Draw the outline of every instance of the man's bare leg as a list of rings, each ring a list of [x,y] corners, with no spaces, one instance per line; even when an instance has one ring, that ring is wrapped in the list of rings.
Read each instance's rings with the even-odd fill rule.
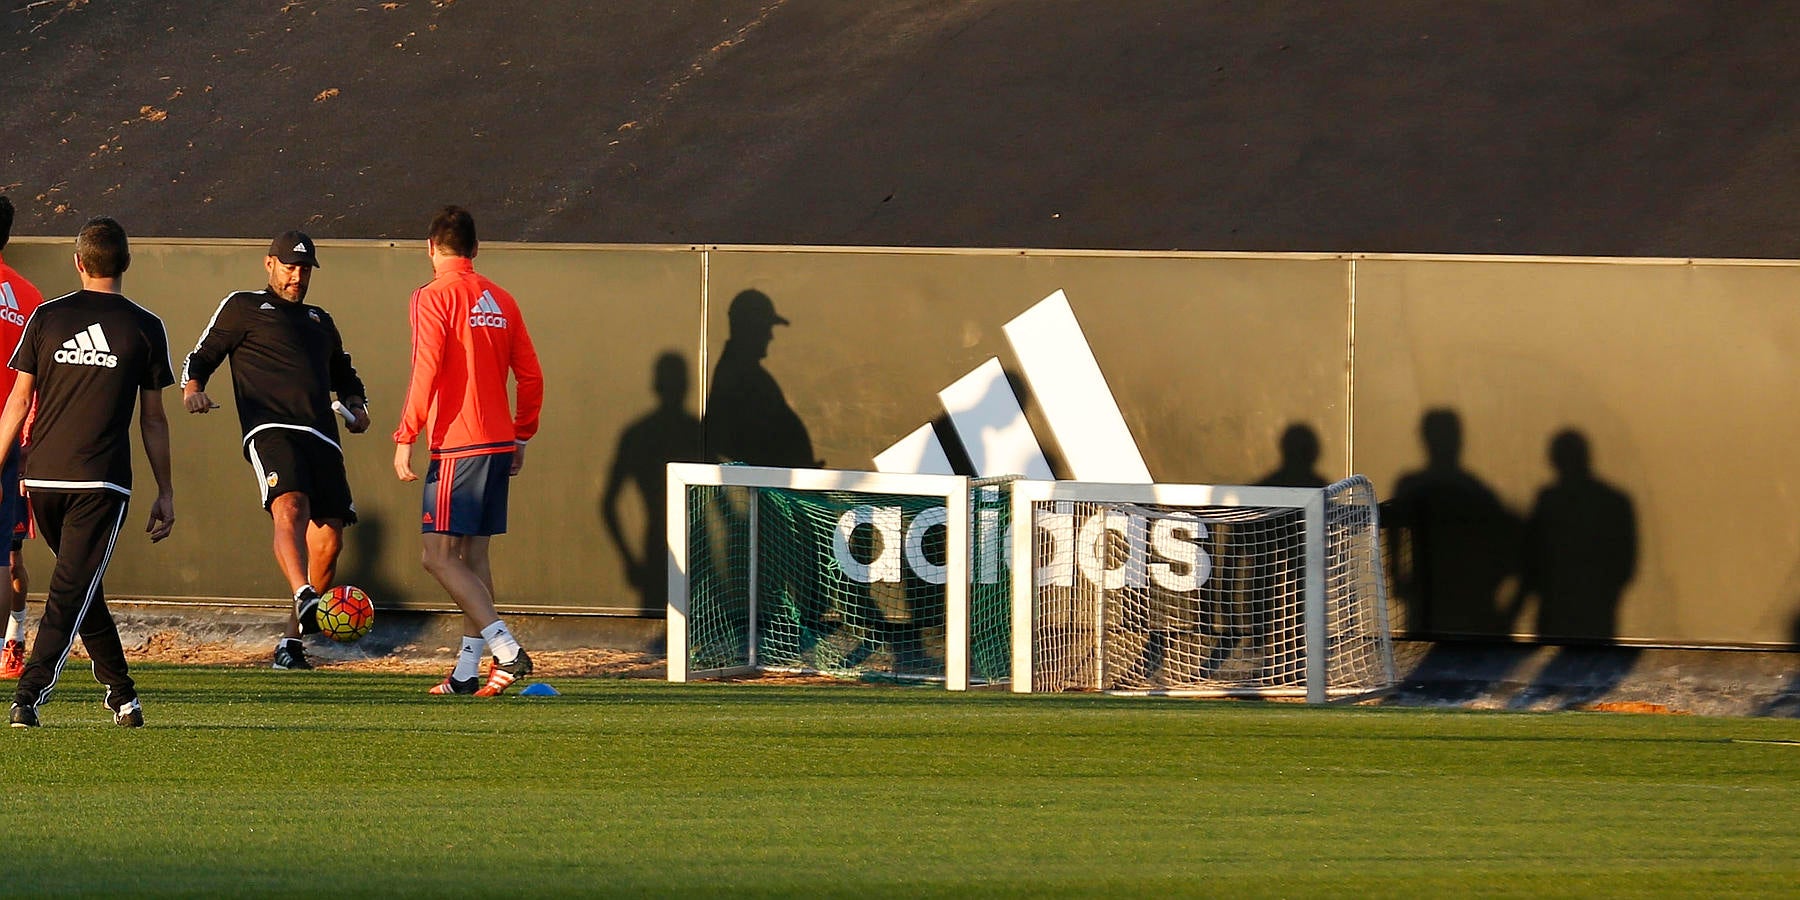
[[[335,584],[337,564],[343,545],[342,537],[345,524],[342,519],[325,519],[318,521],[309,521],[306,534],[308,582],[322,593]]]
[[[464,638],[457,669],[452,674],[452,680],[463,678],[460,672],[468,668],[468,653],[473,650],[477,659],[483,642],[494,655],[495,663],[486,685],[476,692],[480,697],[497,695],[513,682],[532,671],[529,658],[500,619],[494,607],[491,568],[488,555],[489,536],[466,536],[429,533],[423,535],[422,561],[425,568],[443,587],[464,614]]]
[[[271,502],[269,510],[273,521],[273,549],[277,563],[288,582],[292,593],[297,595],[302,588],[309,585],[308,534],[310,523],[310,501],[307,495],[295,492],[280,494]],[[290,607],[288,625],[283,637],[297,639],[303,631],[296,609]]]
[[[465,559],[466,547],[471,541],[483,544],[477,555],[485,561],[485,537],[427,533],[422,535],[423,543],[422,565],[446,591],[465,617],[465,633],[477,634],[498,619],[489,585]]]

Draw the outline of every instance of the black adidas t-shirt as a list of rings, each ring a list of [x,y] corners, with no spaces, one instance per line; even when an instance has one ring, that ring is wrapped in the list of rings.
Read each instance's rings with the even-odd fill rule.
[[[132,482],[130,430],[139,391],[163,389],[173,383],[165,326],[157,316],[119,294],[82,290],[43,303],[29,319],[10,368],[34,375],[37,407],[23,481],[32,490],[112,490],[130,495]]]

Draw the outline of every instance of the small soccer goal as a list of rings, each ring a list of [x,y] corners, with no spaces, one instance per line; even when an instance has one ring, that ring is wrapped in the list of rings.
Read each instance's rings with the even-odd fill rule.
[[[940,681],[951,690],[1006,680],[1011,662],[1010,582],[1004,560],[1009,479],[674,463],[668,465],[668,677],[673,682],[767,672],[810,673],[867,679]]]
[[[1104,691],[1223,696],[1302,697],[1312,702],[1388,689],[1395,680],[1373,488],[1360,475],[1322,489],[1269,487],[1019,481],[1011,485],[1013,582],[1013,691]]]

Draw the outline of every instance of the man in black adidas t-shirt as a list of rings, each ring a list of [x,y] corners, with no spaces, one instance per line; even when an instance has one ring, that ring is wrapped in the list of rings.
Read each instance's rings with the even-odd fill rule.
[[[332,317],[322,308],[304,303],[313,269],[319,266],[313,239],[300,231],[288,231],[274,239],[264,260],[269,285],[262,290],[233,292],[220,304],[182,369],[185,409],[203,415],[216,406],[205,387],[224,359],[230,358],[234,396],[243,436],[243,450],[261,485],[261,502],[273,521],[275,557],[293,593],[293,609],[286,632],[275,647],[274,669],[308,669],[300,634],[320,630],[315,616],[321,593],[333,584],[344,528],[356,520],[332,400],[334,390],[353,434],[369,428],[364,389]]]
[[[38,708],[48,700],[79,633],[98,680],[107,687],[105,702],[118,726],[142,726],[141,708],[116,626],[102,594],[102,579],[123,522],[132,488],[130,421],[140,401],[139,428],[158,489],[146,530],[154,543],[168,536],[175,522],[168,430],[161,390],[174,382],[162,320],[119,293],[130,258],[126,233],[112,218],[90,219],[76,239],[75,264],[84,288],[42,304],[29,320],[10,365],[20,373],[0,415],[0,447],[11,447],[35,398],[37,411],[23,478],[40,533],[56,556],[45,608],[11,707],[11,726],[38,726]]]

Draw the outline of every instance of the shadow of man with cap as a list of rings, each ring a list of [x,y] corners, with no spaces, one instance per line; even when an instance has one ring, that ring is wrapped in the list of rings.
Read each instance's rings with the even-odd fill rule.
[[[702,420],[706,458],[714,461],[797,468],[820,467],[807,428],[789,404],[779,385],[762,364],[774,335],[774,326],[790,324],[776,312],[772,300],[760,290],[748,289],[736,294],[728,308],[729,336],[715,367]],[[821,544],[804,541],[791,565],[763,569],[758,589],[766,622],[784,620],[797,630],[799,659],[790,662],[809,666],[812,649],[837,628],[834,603],[820,584],[817,573],[822,564],[817,555]],[[789,504],[762,502],[759,507],[764,527],[792,533],[804,527]]]
[[[816,458],[807,428],[786,400],[783,390],[763,365],[776,326],[791,324],[776,313],[772,300],[761,291],[750,289],[737,293],[728,310],[730,333],[713,373],[703,424],[708,458],[757,465],[789,467],[819,467],[824,462]]]

